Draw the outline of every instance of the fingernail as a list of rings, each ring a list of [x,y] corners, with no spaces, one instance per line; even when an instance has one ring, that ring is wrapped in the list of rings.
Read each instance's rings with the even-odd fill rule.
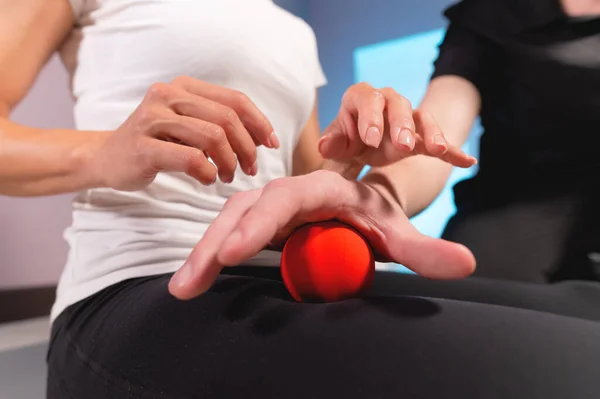
[[[373,126],[372,126],[367,129],[365,137],[365,144],[366,144],[375,148],[378,148],[381,142],[382,136],[380,131],[377,127]]]
[[[413,146],[412,133],[409,129],[403,129],[399,130],[397,137],[397,140],[399,144],[404,145],[408,147],[412,150]]]
[[[232,183],[234,179],[234,176],[233,175],[228,178],[226,178],[220,177],[220,179],[223,183],[228,184]]]
[[[185,286],[191,278],[193,273],[192,266],[186,262],[175,274],[171,279],[170,284],[177,288],[181,288]]]
[[[446,147],[447,145],[446,141],[445,140],[442,136],[438,134],[433,137],[433,143],[439,146],[443,146]]]
[[[246,175],[253,176],[256,174],[257,168],[257,163],[255,160],[254,162],[251,166],[244,168],[244,172]]]
[[[271,148],[278,149],[280,146],[280,142],[276,134],[274,132],[269,136],[268,141],[268,146]]]
[[[325,135],[321,137],[318,142],[318,149],[319,153],[323,153],[323,145],[328,139],[329,141],[329,135]]]
[[[319,147],[319,151],[324,158],[331,159],[335,159],[344,155],[347,148],[347,142],[343,133],[337,132],[331,132],[321,138],[318,145]]]
[[[471,157],[472,162],[473,160],[474,165],[477,165],[478,163],[478,162],[477,158],[476,158],[472,156]]]

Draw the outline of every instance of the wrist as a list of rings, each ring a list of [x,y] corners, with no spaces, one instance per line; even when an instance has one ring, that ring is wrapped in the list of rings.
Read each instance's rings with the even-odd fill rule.
[[[398,191],[386,175],[382,173],[371,171],[360,181],[372,189],[373,189],[389,203],[394,209],[398,209],[405,213],[407,208],[406,199]]]
[[[101,154],[102,147],[107,139],[113,133],[106,131],[92,131],[79,133],[87,138],[72,150],[70,157],[71,168],[80,183],[79,186],[85,189],[108,187],[105,176],[106,163]]]

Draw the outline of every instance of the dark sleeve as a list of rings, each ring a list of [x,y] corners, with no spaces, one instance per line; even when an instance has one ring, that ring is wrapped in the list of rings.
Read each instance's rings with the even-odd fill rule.
[[[451,24],[447,30],[445,37],[439,48],[439,53],[438,57],[434,63],[434,71],[431,79],[441,76],[448,75],[455,75],[466,79],[473,83],[478,89],[482,90],[485,84],[500,66],[501,60],[499,46],[492,41],[470,30],[459,25]]]
[[[503,19],[505,8],[499,6],[502,0],[495,0],[495,10],[491,8],[489,2],[482,0],[465,0],[445,10],[444,14],[450,22],[443,41],[439,47],[439,54],[434,64],[434,72],[431,78],[447,75],[454,75],[462,77],[472,82],[480,91],[502,65],[502,49],[508,33],[508,29],[498,28],[498,19],[490,20],[490,13],[495,12],[497,17]]]

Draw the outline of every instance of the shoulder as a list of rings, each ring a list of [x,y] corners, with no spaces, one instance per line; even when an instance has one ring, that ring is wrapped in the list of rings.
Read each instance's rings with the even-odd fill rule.
[[[546,24],[562,16],[562,11],[559,0],[462,0],[446,9],[444,14],[451,24],[460,25],[492,39],[503,41],[509,37],[534,27]]]
[[[318,59],[318,47],[317,38],[313,29],[304,19],[284,9],[277,5],[273,4],[274,18],[270,19],[272,21],[276,20],[275,25],[280,28],[278,30],[280,35],[285,35],[291,46],[300,51],[307,51],[310,57]]]
[[[302,18],[296,15],[276,4],[272,4],[271,8],[274,14],[272,20],[276,20],[276,22],[281,28],[292,32],[301,40],[310,42],[312,44],[316,42],[315,34],[312,27]]]

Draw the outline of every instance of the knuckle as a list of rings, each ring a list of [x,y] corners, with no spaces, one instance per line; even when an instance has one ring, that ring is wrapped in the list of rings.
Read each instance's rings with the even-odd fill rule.
[[[232,95],[232,99],[234,104],[241,109],[247,109],[250,104],[250,100],[248,96],[244,93],[239,91],[233,91]]]
[[[159,114],[157,107],[150,105],[142,104],[136,112],[137,125],[151,127],[158,118]]]
[[[273,180],[272,180],[266,184],[265,189],[266,190],[277,190],[286,189],[287,187],[287,179],[285,178],[277,178]]]
[[[352,98],[356,96],[360,97],[362,94],[368,91],[373,89],[371,85],[369,83],[363,82],[359,82],[350,87],[348,90],[346,90],[343,96],[344,99],[348,99]]]
[[[231,131],[235,129],[239,122],[238,114],[232,109],[226,106],[222,112],[221,119],[221,126],[227,131]]]
[[[367,82],[365,82],[363,81],[356,84],[355,87],[358,89],[365,90],[369,90],[373,89],[372,85]]]
[[[148,90],[147,94],[147,98],[154,101],[163,101],[169,98],[172,92],[172,87],[168,84],[162,82],[158,82],[152,84]]]
[[[382,91],[375,89],[371,89],[370,91],[370,95],[373,100],[377,102],[380,102],[385,101],[385,97]]]
[[[207,143],[209,148],[221,147],[225,141],[226,135],[224,130],[221,126],[215,125],[211,125],[206,128],[206,137]]]
[[[196,168],[201,167],[204,156],[201,150],[197,149],[198,148],[189,147],[189,151],[182,155],[184,162],[188,168]]]
[[[184,75],[179,75],[171,81],[171,83],[173,86],[182,88],[187,86],[188,82],[192,79],[188,76]]]
[[[411,101],[407,98],[403,96],[398,94],[398,101],[405,107],[412,110],[412,105]]]
[[[224,205],[224,208],[229,208],[233,206],[235,206],[240,203],[244,203],[245,202],[247,197],[249,197],[250,193],[251,192],[244,191],[240,192],[235,193],[227,199]]]

